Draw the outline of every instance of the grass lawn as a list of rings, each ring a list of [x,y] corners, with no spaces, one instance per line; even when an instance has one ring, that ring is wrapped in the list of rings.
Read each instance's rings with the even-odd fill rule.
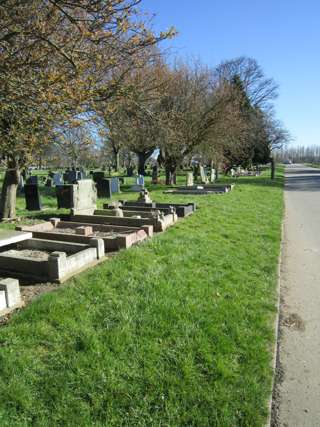
[[[240,178],[234,191],[226,195],[192,196],[163,195],[161,190],[151,192],[152,199],[159,201],[197,201],[199,208],[194,215],[181,221],[174,227],[137,247],[121,252],[109,261],[78,276],[54,292],[42,295],[23,310],[12,317],[8,325],[0,328],[0,426],[261,426],[265,422],[272,375],[271,367],[272,321],[275,314],[275,294],[283,203],[283,179],[281,170],[273,184],[266,176]],[[46,204],[53,212],[55,204],[48,194]]]
[[[304,165],[315,168],[320,168],[320,163],[307,163]]]

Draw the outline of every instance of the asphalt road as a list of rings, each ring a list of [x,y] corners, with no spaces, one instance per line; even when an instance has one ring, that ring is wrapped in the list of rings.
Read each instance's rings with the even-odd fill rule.
[[[284,237],[282,251],[281,282],[281,303],[277,382],[274,395],[273,425],[291,427],[320,426],[320,169],[311,168],[301,165],[291,165],[286,168],[285,203],[286,207]]]

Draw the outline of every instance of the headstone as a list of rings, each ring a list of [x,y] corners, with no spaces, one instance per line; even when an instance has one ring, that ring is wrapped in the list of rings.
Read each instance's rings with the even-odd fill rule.
[[[110,178],[111,182],[111,191],[112,195],[114,193],[120,193],[120,185],[119,178],[115,177],[111,177],[113,178]]]
[[[96,171],[98,172],[93,172],[92,177],[94,181],[94,182],[98,183],[101,180],[105,178],[105,173],[101,171]]]
[[[138,175],[136,178],[136,185],[140,185],[144,187],[145,183],[144,176],[142,175]]]
[[[96,184],[98,198],[110,198],[112,194],[111,187],[111,180],[107,179],[103,178],[105,179],[100,179]]]
[[[138,202],[148,203],[152,203],[152,201],[149,194],[148,190],[145,189],[141,191],[138,198]]]
[[[29,184],[34,185],[38,185],[38,176],[32,175],[27,179],[26,183]]]
[[[66,172],[63,176],[65,182],[69,184],[72,184],[77,181],[77,171],[73,170],[69,171],[66,171]]]
[[[201,182],[203,183],[207,183],[207,177],[205,173],[204,167],[200,165],[199,167]]]
[[[186,186],[193,186],[194,184],[194,177],[192,172],[188,172],[186,178]]]
[[[26,184],[24,188],[26,204],[26,209],[30,211],[34,211],[41,210],[41,203],[39,191],[39,187],[36,185],[30,184]]]
[[[76,171],[77,181],[80,180],[85,179],[84,173],[81,171]]]
[[[63,185],[63,183],[62,179],[61,174],[57,173],[54,173],[52,179],[53,177],[53,181],[55,186],[59,185]]]
[[[95,184],[91,179],[86,180],[81,180],[73,184],[56,186],[56,192],[58,204],[58,208],[66,208],[73,209],[75,212],[92,214],[95,209],[96,209],[97,191]]]
[[[73,199],[73,185],[71,184],[64,184],[66,185],[62,185],[56,186],[56,192],[58,208],[59,209],[65,208],[68,209],[72,208],[74,204]]]
[[[214,168],[211,168],[210,171],[210,183],[214,183],[216,179],[216,172]]]

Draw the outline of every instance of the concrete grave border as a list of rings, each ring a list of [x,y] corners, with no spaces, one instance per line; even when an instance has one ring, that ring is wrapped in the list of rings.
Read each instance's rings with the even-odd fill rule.
[[[104,259],[104,244],[102,239],[92,238],[89,244],[83,244],[32,238],[19,243],[19,248],[24,249],[46,250],[50,252],[48,260],[39,260],[26,257],[17,257],[0,251],[0,272],[14,277],[21,277],[39,281],[39,282],[48,281],[61,283],[78,273],[85,270],[89,267],[96,264]],[[67,256],[66,251],[71,254]],[[14,260],[15,267],[12,266]]]
[[[5,296],[5,300],[6,308],[0,309],[0,317],[4,316],[10,313],[15,309],[23,307],[24,303],[21,298],[19,283],[18,279],[10,278],[0,278],[0,293]]]
[[[18,227],[24,230],[32,232],[34,238],[38,238],[58,241],[73,242],[86,244],[90,244],[90,240],[96,236],[90,236],[65,233],[55,233],[52,231],[56,228],[63,230],[63,228],[90,227],[92,231],[111,232],[118,233],[118,235],[107,237],[97,237],[103,240],[104,244],[105,252],[116,251],[122,249],[126,249],[148,238],[147,231],[142,228],[140,229],[121,227],[114,227],[98,224],[92,224],[67,221],[62,221],[57,218],[53,218],[51,222],[48,222],[37,224],[30,226],[26,226]]]

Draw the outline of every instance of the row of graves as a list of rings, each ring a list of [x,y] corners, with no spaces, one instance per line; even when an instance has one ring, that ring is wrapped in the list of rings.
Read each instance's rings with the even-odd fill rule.
[[[45,187],[55,187],[58,209],[63,208],[68,208],[73,199],[73,195],[76,191],[77,183],[86,179],[84,172],[75,170],[71,170],[62,174],[58,173],[49,173],[48,177],[45,178]],[[97,196],[100,198],[111,198],[113,194],[120,193],[120,183],[123,182],[123,178],[115,177],[110,177],[106,178],[104,172],[98,172],[90,171],[90,178],[94,182],[97,192]],[[24,185],[22,176],[19,186],[19,190],[25,194],[26,209],[30,211],[37,211],[42,210],[42,205],[39,188],[41,178],[38,176],[30,176]]]
[[[152,237],[154,233],[159,233],[174,225],[180,219],[192,214],[196,209],[196,205],[192,203],[157,203],[151,200],[148,191],[143,189],[136,201],[129,201],[123,200],[103,205],[103,209],[97,209],[97,202],[98,190],[95,182],[91,179],[83,179],[72,184],[67,197],[63,195],[66,207],[70,208],[70,214],[51,219],[37,224],[17,226],[15,231],[0,231],[0,316],[22,305],[19,287],[19,280],[25,283],[37,284],[42,283],[62,283],[74,275],[107,259],[118,250],[128,248]]]
[[[216,174],[215,169],[210,168],[209,173],[205,171],[205,167],[201,166],[199,167],[200,177],[200,184],[195,184],[194,179],[194,175],[192,172],[188,172],[186,178],[186,186],[180,186],[176,187],[163,192],[166,194],[188,194],[197,195],[220,194],[224,194],[229,192],[234,189],[234,184],[225,184],[215,183],[216,178]]]

